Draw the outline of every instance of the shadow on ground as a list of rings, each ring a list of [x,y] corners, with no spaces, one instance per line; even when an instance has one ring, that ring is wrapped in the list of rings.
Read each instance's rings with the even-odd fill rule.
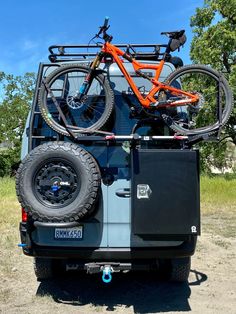
[[[188,300],[191,293],[190,285],[200,285],[203,281],[207,280],[207,275],[192,270],[192,276],[195,275],[196,280],[189,283],[173,283],[160,281],[156,275],[152,273],[138,273],[114,274],[113,281],[109,284],[102,283],[101,279],[101,275],[87,275],[83,273],[74,274],[48,281],[41,282],[37,291],[37,296],[51,295],[55,302],[77,306],[81,306],[89,304],[96,306],[105,306],[107,311],[113,311],[122,306],[133,308],[134,313],[147,313],[183,311],[190,311],[191,309]]]

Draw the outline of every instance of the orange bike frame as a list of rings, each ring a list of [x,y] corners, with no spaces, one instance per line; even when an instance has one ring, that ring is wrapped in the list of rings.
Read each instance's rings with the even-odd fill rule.
[[[178,100],[162,105],[157,105],[157,107],[167,107],[183,106],[190,103],[194,103],[198,101],[198,96],[181,90],[160,82],[158,81],[165,62],[163,58],[159,64],[145,64],[137,62],[136,60],[117,47],[113,45],[108,42],[106,42],[103,46],[101,50],[103,53],[111,55],[117,64],[130,86],[132,90],[142,105],[144,107],[148,108],[152,105],[150,104],[154,104],[158,101],[153,97],[161,90],[165,90],[169,92],[174,95],[183,95],[188,97],[185,99]],[[148,69],[155,70],[155,78],[149,78],[153,85],[147,95],[143,96],[140,92],[134,81],[123,65],[123,61],[120,57],[124,58],[131,62],[136,73],[142,76],[142,72],[139,71],[143,69]]]

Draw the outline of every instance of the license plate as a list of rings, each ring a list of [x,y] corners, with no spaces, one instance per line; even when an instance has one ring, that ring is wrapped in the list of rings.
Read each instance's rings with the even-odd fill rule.
[[[82,239],[83,235],[83,227],[81,226],[77,226],[79,227],[67,228],[56,228],[55,231],[55,239]]]

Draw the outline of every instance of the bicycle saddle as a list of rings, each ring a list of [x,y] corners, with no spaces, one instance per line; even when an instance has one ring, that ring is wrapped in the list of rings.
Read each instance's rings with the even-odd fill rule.
[[[181,30],[179,31],[175,31],[161,32],[161,35],[167,35],[169,38],[178,39],[185,33],[185,30]]]

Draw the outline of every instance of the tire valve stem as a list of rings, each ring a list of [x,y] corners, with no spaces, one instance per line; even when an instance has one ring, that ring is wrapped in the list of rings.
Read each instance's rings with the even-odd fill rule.
[[[109,265],[105,265],[102,270],[103,272],[102,279],[104,283],[110,283],[112,279],[112,277],[111,273],[113,272],[113,268]]]

